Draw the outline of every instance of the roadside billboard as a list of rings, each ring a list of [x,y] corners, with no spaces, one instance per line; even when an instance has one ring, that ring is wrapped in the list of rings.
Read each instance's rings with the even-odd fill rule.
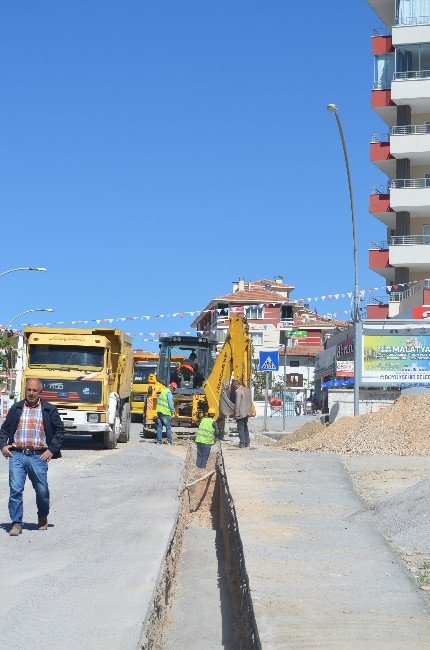
[[[362,356],[362,384],[371,386],[384,385],[399,386],[430,385],[430,335],[416,334],[411,329],[410,333],[394,334],[367,334],[363,335]]]

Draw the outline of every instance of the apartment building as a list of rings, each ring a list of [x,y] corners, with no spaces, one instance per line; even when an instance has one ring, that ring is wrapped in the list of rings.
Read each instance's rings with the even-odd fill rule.
[[[376,30],[372,38],[372,51],[374,58],[374,81],[371,99],[372,107],[384,123],[384,133],[372,136],[370,147],[370,159],[388,178],[388,183],[373,189],[370,198],[370,213],[386,227],[386,236],[382,241],[370,244],[369,267],[386,279],[388,297],[378,298],[368,305],[368,318],[421,318],[428,310],[422,306],[430,304],[430,0],[367,0],[386,27]]]
[[[199,331],[216,337],[221,347],[227,336],[230,315],[244,314],[247,318],[253,345],[254,359],[258,358],[259,349],[280,350],[280,362],[279,379],[283,378],[284,360],[286,364],[287,386],[309,388],[313,385],[316,354],[323,349],[323,338],[344,323],[321,317],[300,302],[294,300],[290,295],[296,287],[284,283],[282,277],[278,277],[274,280],[265,279],[247,282],[242,279],[233,282],[232,291],[212,299],[191,324]]]

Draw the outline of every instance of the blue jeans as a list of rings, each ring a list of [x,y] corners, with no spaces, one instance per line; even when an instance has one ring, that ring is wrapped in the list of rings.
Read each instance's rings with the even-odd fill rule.
[[[250,443],[250,440],[248,426],[248,416],[236,420],[239,437],[240,446],[245,447],[249,447]]]
[[[31,482],[36,493],[37,512],[39,517],[46,517],[49,513],[49,492],[47,476],[48,468],[48,462],[41,460],[40,455],[34,455],[28,456],[20,452],[14,451],[9,461],[9,485],[10,489],[9,506],[9,512],[12,522],[22,525],[23,513],[23,493],[27,474]]]
[[[199,468],[206,468],[211,449],[211,445],[206,443],[196,442],[197,448],[196,466]]]
[[[158,412],[157,415],[157,442],[162,442],[162,436],[163,426],[165,427],[167,440],[168,442],[172,442],[171,429],[171,416],[163,414]]]

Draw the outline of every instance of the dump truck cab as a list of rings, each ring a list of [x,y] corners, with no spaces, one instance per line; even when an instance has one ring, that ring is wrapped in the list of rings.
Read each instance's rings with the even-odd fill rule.
[[[149,386],[148,379],[151,374],[157,373],[158,359],[158,355],[153,355],[153,359],[137,360],[135,355],[131,401],[131,409],[132,419],[135,421],[142,421],[144,406],[145,401]]]

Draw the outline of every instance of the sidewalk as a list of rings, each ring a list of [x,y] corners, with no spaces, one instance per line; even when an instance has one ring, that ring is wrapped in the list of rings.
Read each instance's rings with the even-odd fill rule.
[[[283,420],[282,416],[273,416],[267,418],[267,432],[264,432],[264,417],[249,418],[248,424],[250,432],[255,433],[264,433],[291,434],[308,422],[319,421],[320,416],[303,415],[299,416],[285,417],[285,432],[283,432]]]
[[[370,650],[416,648],[428,648],[430,636],[430,613],[426,599],[415,587],[381,535],[369,527],[350,521],[351,515],[364,508],[363,503],[354,492],[348,475],[336,455],[278,452],[225,450],[224,455],[229,485],[235,503],[259,633],[264,648],[327,648],[331,650],[362,649]]]

